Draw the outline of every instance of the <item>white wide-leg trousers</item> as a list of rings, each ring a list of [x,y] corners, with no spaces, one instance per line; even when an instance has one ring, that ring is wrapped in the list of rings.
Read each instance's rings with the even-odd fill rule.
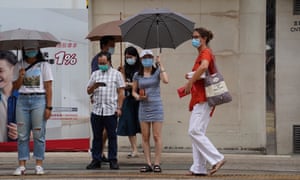
[[[205,134],[206,132],[207,127],[210,120],[210,115],[211,107],[209,107],[208,103],[197,103],[193,108],[190,118],[189,128],[188,132],[190,137],[191,137],[192,142],[193,158],[193,163],[191,167],[190,166],[190,171],[194,173],[202,173],[206,174],[207,172],[206,165],[206,161],[207,161],[212,165],[214,165],[220,161],[224,159],[224,156],[218,151]]]

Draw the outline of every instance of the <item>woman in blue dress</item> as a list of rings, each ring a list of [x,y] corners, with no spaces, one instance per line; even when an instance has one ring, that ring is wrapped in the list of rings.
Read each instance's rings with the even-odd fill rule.
[[[166,72],[161,62],[159,57],[156,58],[156,67],[153,66],[154,62],[154,58],[152,50],[144,50],[140,53],[142,66],[139,71],[134,75],[133,80],[132,95],[136,100],[140,101],[139,110],[139,115],[138,113],[141,129],[142,137],[142,141],[145,159],[147,164],[140,169],[140,172],[162,172],[160,165],[162,146],[162,140],[161,133],[164,116],[162,102],[160,94],[160,80],[167,85],[168,81],[168,77]],[[152,128],[152,135],[154,140],[155,146],[155,153],[154,166],[152,167],[150,147],[150,140],[151,126]]]
[[[125,97],[122,108],[122,114],[120,118],[118,123],[117,134],[120,136],[128,136],[131,146],[132,151],[128,154],[128,158],[136,157],[137,155],[137,141],[136,134],[141,132],[139,123],[138,116],[139,101],[136,101],[132,95],[132,80],[134,73],[138,71],[141,64],[139,56],[137,49],[131,46],[126,48],[124,53],[125,57],[125,64],[123,70],[123,72],[126,84],[125,93]]]

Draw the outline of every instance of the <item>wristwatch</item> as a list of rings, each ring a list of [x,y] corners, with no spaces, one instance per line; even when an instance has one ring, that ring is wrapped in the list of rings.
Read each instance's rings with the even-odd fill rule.
[[[51,106],[46,106],[46,109],[50,110],[51,112],[53,108],[52,106]]]

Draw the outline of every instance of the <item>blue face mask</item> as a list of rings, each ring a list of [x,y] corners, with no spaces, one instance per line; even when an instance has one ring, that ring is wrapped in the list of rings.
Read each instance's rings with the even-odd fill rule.
[[[115,53],[114,52],[115,48],[113,47],[109,47],[108,51],[111,55]]]
[[[145,67],[152,67],[153,63],[153,59],[151,58],[144,58],[146,59],[142,59],[142,65]]]
[[[201,43],[199,39],[194,39],[193,37],[192,42],[193,47],[198,48],[201,46]]]
[[[136,63],[136,59],[134,58],[127,58],[126,61],[129,65],[134,65]]]
[[[109,68],[110,67],[106,64],[107,65],[98,65],[99,69],[104,72],[108,70]]]
[[[38,53],[38,51],[36,50],[26,50],[25,53],[26,56],[30,58],[36,57],[36,56]]]

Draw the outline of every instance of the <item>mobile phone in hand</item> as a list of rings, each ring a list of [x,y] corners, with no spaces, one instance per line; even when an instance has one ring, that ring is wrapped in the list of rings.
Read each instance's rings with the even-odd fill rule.
[[[100,87],[102,87],[106,86],[106,83],[102,82],[96,82],[96,85]]]
[[[145,89],[139,89],[139,95],[142,96],[146,96]]]

